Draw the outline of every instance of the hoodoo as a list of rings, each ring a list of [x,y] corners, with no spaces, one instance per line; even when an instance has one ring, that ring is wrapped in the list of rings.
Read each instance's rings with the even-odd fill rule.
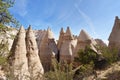
[[[62,42],[63,44],[64,35],[65,33],[63,28],[61,28],[59,39],[57,45],[59,52],[60,50]]]
[[[68,26],[65,34],[61,28],[61,30],[60,34],[59,43],[58,45],[61,45],[59,47],[59,48],[60,61],[63,61],[61,62],[66,61],[69,63],[73,61],[73,53],[76,43],[76,41],[73,36]],[[60,43],[61,43],[62,44],[60,44]]]
[[[57,56],[58,51],[57,46],[54,40],[53,34],[50,28],[49,27],[42,38],[40,45],[41,44],[39,47],[39,54],[43,67],[45,71],[45,72],[50,70],[52,62],[52,58],[55,58],[56,54]]]
[[[28,63],[26,55],[27,54],[26,47],[25,39],[26,35],[25,37],[25,31],[23,27],[20,27],[20,29],[17,35],[16,36],[11,49],[10,54],[12,55],[9,56],[9,60],[11,67],[12,65],[13,73],[14,77],[16,77],[20,80],[27,80],[27,78],[25,78],[29,75],[28,68]]]
[[[90,37],[86,31],[82,30],[81,31],[78,37],[77,45],[75,49],[74,56],[75,58],[77,56],[77,52],[81,49],[85,49],[86,46],[90,46],[90,48],[94,50],[96,53],[97,51],[94,46],[95,44],[96,46],[96,43],[94,39]]]
[[[41,76],[39,75],[42,75],[44,72],[41,62],[41,61],[38,54],[38,48],[35,38],[35,36],[31,27],[30,25],[26,33],[26,47],[27,51],[28,65],[29,70],[30,74],[31,77],[37,80],[36,78],[40,79]]]
[[[108,40],[109,40],[109,47],[111,48],[115,48],[120,49],[120,18],[119,20],[118,16],[116,16],[113,28]]]

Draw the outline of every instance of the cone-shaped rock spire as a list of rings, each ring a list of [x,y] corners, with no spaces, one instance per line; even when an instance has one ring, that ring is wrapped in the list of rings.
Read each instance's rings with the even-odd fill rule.
[[[112,48],[118,50],[118,54],[120,57],[120,52],[119,54],[120,48],[120,18],[119,20],[118,16],[116,16],[113,28],[108,40],[109,40],[109,46],[108,44],[109,48]]]
[[[26,33],[26,46],[27,52],[28,62],[28,66],[30,74],[30,76],[34,78],[34,79],[43,76],[41,74],[45,73],[44,72],[40,59],[38,53],[38,49],[37,44],[35,38],[35,36],[31,27],[30,25]],[[40,75],[42,76],[39,76]]]
[[[78,37],[77,45],[74,52],[74,57],[76,57],[79,50],[81,49],[85,49],[86,46],[90,46],[90,48],[94,50],[96,53],[97,51],[94,46],[95,44],[96,46],[96,44],[95,40],[90,37],[86,31],[82,30],[81,31]]]
[[[69,62],[67,63],[72,62],[73,58],[73,51],[74,47],[76,44],[76,39],[75,41],[69,27],[67,27],[66,33],[63,33],[63,29],[61,29],[60,35],[58,43],[58,47],[60,55],[60,61],[66,61]]]
[[[47,31],[47,35],[49,39],[53,39],[54,38],[53,33],[49,27],[48,27]]]
[[[64,35],[65,33],[63,28],[61,28],[61,29],[58,42],[57,44],[58,50],[60,50],[62,43],[64,39]]]
[[[68,39],[73,39],[73,36],[71,32],[69,27],[68,26],[65,34],[67,40]]]
[[[113,28],[108,40],[109,40],[109,47],[113,47],[120,48],[120,19],[116,16]]]
[[[117,44],[116,42],[119,42],[120,44],[120,18],[119,20],[118,16],[116,16],[113,28],[108,40],[109,40],[110,44],[114,43],[112,44],[116,43]],[[120,45],[119,44],[119,46],[120,46]]]
[[[71,35],[71,32],[69,27],[67,27],[66,33],[67,35]]]
[[[16,76],[18,79],[19,80],[27,80],[26,76],[30,75],[29,74],[28,69],[28,63],[26,55],[26,51],[25,36],[25,31],[23,27],[20,27],[20,29],[17,35],[16,36],[14,41],[10,52],[12,54],[9,56],[9,60],[13,70],[13,74],[15,78]]]
[[[78,40],[83,41],[87,40],[91,40],[91,38],[86,31],[82,30],[81,31],[79,35]]]
[[[58,51],[57,50],[57,48],[56,43],[55,43],[52,31],[48,28],[46,32],[42,38],[41,43],[39,47],[39,54],[43,67],[45,72],[49,71],[50,70],[52,61],[51,61],[53,56],[54,58]]]
[[[60,33],[63,34],[64,33],[64,29],[62,27]]]

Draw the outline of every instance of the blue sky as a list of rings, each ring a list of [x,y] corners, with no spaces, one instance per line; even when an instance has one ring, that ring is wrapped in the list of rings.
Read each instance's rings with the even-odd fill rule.
[[[14,7],[11,8],[10,11],[14,16],[17,20],[19,20],[22,25],[26,28],[29,26],[27,25],[32,25],[33,29],[47,29],[48,25],[51,28],[54,33],[55,37],[59,38],[59,33],[61,28],[62,26],[65,30],[67,26],[69,26],[73,34],[78,35],[80,35],[79,34],[81,30],[82,29],[86,30],[93,38],[99,38],[105,40],[107,40],[112,29],[114,22],[115,16],[119,16],[120,18],[120,0],[16,0]]]

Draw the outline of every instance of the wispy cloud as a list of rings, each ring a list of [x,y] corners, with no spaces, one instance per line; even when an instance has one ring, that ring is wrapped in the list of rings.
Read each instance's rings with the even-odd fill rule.
[[[83,0],[76,0],[78,2],[76,2],[78,6]]]
[[[77,10],[79,14],[83,17],[89,26],[93,33],[95,37],[98,37],[98,35],[95,31],[93,23],[88,15],[83,12],[78,6],[78,4],[74,4],[74,6]],[[81,2],[82,0],[79,1]],[[79,4],[80,4],[80,3],[79,2]]]
[[[27,14],[27,6],[28,0],[16,0],[15,4],[14,9],[16,13],[23,17]]]
[[[69,15],[68,12],[63,10],[63,12],[61,12],[61,13],[58,17],[56,21],[58,23],[56,24],[61,24],[62,23],[69,18],[72,14],[72,12],[69,12]]]

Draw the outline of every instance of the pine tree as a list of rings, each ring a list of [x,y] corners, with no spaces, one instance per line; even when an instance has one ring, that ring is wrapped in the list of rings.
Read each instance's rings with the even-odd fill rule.
[[[15,1],[13,0],[0,0],[0,28],[6,27],[4,26],[6,25],[10,25],[16,27],[17,27],[19,22],[11,15],[9,10],[7,10],[13,6]]]

